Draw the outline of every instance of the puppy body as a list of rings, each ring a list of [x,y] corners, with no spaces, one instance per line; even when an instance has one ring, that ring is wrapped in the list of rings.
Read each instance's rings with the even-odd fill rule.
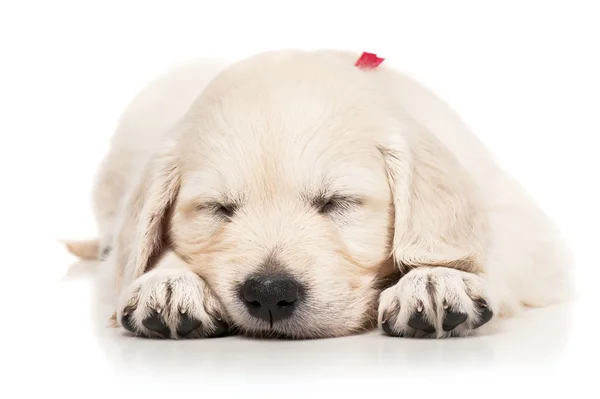
[[[94,200],[100,235],[100,252],[108,254],[101,267],[113,289],[108,296],[113,299],[118,323],[141,335],[170,337],[211,335],[220,330],[225,322],[248,334],[300,337],[341,336],[368,328],[379,312],[379,321],[391,335],[440,337],[470,334],[494,316],[508,316],[527,306],[544,306],[566,299],[568,293],[567,272],[568,258],[557,230],[516,181],[499,168],[488,150],[445,103],[410,78],[383,65],[367,72],[354,67],[358,54],[337,52],[289,52],[265,53],[231,65],[215,60],[200,60],[174,69],[147,86],[126,109],[98,174]],[[289,273],[302,282],[307,293],[291,318],[270,325],[251,316],[239,296],[239,287],[252,274],[262,271]],[[380,294],[377,281],[397,270],[403,277]],[[319,200],[335,209],[324,215]]]

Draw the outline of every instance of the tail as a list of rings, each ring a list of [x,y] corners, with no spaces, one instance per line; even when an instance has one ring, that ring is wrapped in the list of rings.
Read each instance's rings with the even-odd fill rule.
[[[100,245],[98,240],[89,240],[85,241],[64,241],[68,251],[72,254],[82,259],[89,260],[99,260],[99,253]]]

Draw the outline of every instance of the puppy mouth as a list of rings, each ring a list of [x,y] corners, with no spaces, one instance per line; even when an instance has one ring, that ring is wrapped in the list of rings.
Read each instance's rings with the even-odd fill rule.
[[[265,310],[268,314],[268,320],[264,320],[268,322],[271,330],[273,330],[274,326],[274,320],[273,311],[270,309]],[[282,301],[284,303],[276,305],[283,308],[294,306],[294,302],[286,302]],[[259,310],[261,305],[256,302],[252,305],[254,306]]]
[[[263,339],[280,339],[284,340],[297,339],[305,339],[301,334],[291,333],[280,327],[282,326],[272,325],[274,326],[269,325],[257,326],[256,323],[248,323],[239,328],[238,327],[238,332],[245,336],[252,338]]]
[[[282,303],[271,309],[267,308],[257,303],[248,304],[244,303],[237,306],[241,319],[238,323],[234,323],[237,327],[238,333],[255,338],[294,339],[307,339],[322,334],[313,334],[311,324],[307,323],[302,307],[297,307],[295,303],[286,302]]]
[[[292,304],[283,302],[277,310],[265,308],[257,303],[248,303],[243,301],[238,298],[229,310],[231,330],[233,333],[242,335],[247,337],[261,339],[273,339],[298,340],[324,338],[332,335],[328,333],[326,328],[318,327],[319,322],[312,317],[307,305],[304,301],[298,301]],[[282,318],[282,313],[288,316]]]
[[[333,320],[327,317],[320,317],[314,318],[309,316],[309,313],[298,312],[298,315],[282,321],[275,321],[271,322],[256,318],[247,313],[243,314],[234,324],[233,330],[237,333],[251,338],[264,339],[303,340],[323,339],[346,336],[368,331],[374,328],[376,322],[375,319],[367,318],[359,320],[334,320],[338,317],[332,316]]]

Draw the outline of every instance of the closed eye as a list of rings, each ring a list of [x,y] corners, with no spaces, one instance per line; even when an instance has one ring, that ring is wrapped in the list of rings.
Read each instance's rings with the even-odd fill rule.
[[[215,215],[220,216],[229,220],[234,216],[238,205],[232,204],[224,204],[216,202],[208,202],[210,203],[205,203],[198,206],[198,210],[208,210],[214,213]]]
[[[332,195],[330,196],[319,196],[312,201],[312,205],[317,209],[320,214],[328,214],[336,212],[341,212],[362,204],[362,199],[358,197],[345,195]]]

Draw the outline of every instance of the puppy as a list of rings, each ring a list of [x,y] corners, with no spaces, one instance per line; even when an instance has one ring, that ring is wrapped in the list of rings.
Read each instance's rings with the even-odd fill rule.
[[[99,241],[69,243],[70,251],[82,257],[102,257],[101,270],[111,283],[104,289],[114,301],[114,323],[142,337],[193,338],[217,336],[232,331],[254,336],[300,338],[333,337],[353,334],[380,326],[390,336],[441,338],[468,335],[494,320],[516,314],[521,308],[546,306],[567,299],[568,256],[558,231],[522,188],[496,164],[491,154],[447,105],[416,82],[383,64],[368,69],[357,64],[360,54],[331,51],[278,51],[259,54],[232,64],[206,59],[176,68],[147,86],[125,111],[95,180],[94,207],[99,229]]]

